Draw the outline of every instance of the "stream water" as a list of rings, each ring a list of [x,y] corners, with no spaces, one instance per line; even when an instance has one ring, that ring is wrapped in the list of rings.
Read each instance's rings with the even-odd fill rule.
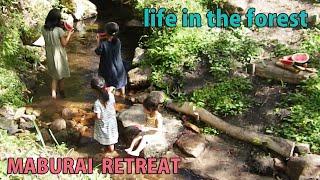
[[[50,93],[50,78],[47,74],[43,73],[40,77],[39,83],[37,87],[32,105],[32,107],[43,110],[39,120],[43,124],[49,123],[58,118],[61,117],[61,111],[65,108],[79,108],[90,112],[95,98],[90,87],[90,80],[97,71],[99,62],[99,57],[95,55],[94,50],[96,47],[96,41],[95,37],[98,30],[105,22],[113,21],[118,23],[120,26],[120,30],[119,37],[122,42],[122,55],[124,59],[130,62],[133,58],[134,50],[138,45],[139,39],[143,33],[141,28],[137,27],[131,27],[125,26],[126,21],[130,20],[133,16],[129,7],[125,7],[113,4],[113,8],[106,8],[111,11],[100,11],[97,18],[79,22],[76,25],[77,31],[73,34],[72,39],[68,45],[67,50],[71,74],[70,78],[65,79],[65,88],[66,98],[62,99],[52,100]],[[195,175],[188,170],[182,168],[177,175],[144,175],[140,174],[132,175],[120,175],[112,176],[113,179],[201,179],[200,177]],[[74,158],[83,157],[92,157],[96,154],[99,153],[101,148],[99,144],[93,141],[90,141],[83,144],[76,142],[67,142],[68,147],[75,150],[69,155]],[[128,155],[122,150],[126,147],[120,142],[116,147],[121,157],[125,157]]]

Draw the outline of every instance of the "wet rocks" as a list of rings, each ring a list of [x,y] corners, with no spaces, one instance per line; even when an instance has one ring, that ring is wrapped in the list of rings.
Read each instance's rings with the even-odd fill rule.
[[[290,178],[294,180],[303,179],[315,179],[320,178],[320,155],[311,154],[307,154],[307,155],[299,157],[291,157],[288,162],[287,165],[287,172],[286,172],[290,177]]]
[[[128,72],[129,81],[129,85],[132,87],[139,87],[148,86],[149,84],[149,78],[151,74],[151,70],[152,69],[148,68],[143,69],[138,67],[133,69]]]
[[[206,146],[206,142],[205,138],[198,134],[185,134],[179,138],[175,144],[185,153],[193,157],[198,157],[204,151]]]
[[[54,120],[50,126],[50,129],[53,131],[60,131],[64,129],[66,129],[66,121],[63,119],[56,119],[55,122]]]
[[[67,119],[65,120],[69,120],[73,118],[75,114],[75,112],[71,109],[67,108],[64,108],[62,111],[62,118]]]
[[[135,50],[134,59],[133,57],[132,64],[135,65],[139,65],[143,60],[145,56],[146,50],[139,47],[138,46]]]
[[[173,144],[177,139],[183,129],[181,122],[173,117],[165,116],[163,114],[164,122],[164,127],[165,131],[159,138],[159,140],[150,144],[144,149],[143,153],[145,157],[158,157],[164,154]],[[123,137],[127,137],[125,138],[128,147],[132,140],[140,131],[136,126],[140,126],[145,125],[145,115],[143,109],[143,107],[140,103],[139,105],[135,105],[121,113],[118,118],[122,125],[122,128],[119,129],[121,134],[123,132]]]

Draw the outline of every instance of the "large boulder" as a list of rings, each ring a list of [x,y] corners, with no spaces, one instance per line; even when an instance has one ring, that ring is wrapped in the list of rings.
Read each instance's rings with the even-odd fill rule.
[[[180,121],[172,117],[167,116],[163,114],[164,122],[164,126],[165,132],[160,136],[158,141],[151,143],[144,149],[143,153],[145,157],[159,157],[165,154],[166,152],[174,143],[183,130],[183,126]],[[140,105],[135,105],[121,113],[118,118],[122,125],[120,129],[120,133],[123,133],[122,137],[126,137],[125,142],[126,140],[127,146],[129,146],[134,137],[140,132],[135,126],[141,125],[145,125],[145,115],[143,110],[143,106],[139,104]]]
[[[24,22],[26,27],[26,29],[22,30],[22,34],[21,38],[22,40],[25,45],[30,45],[38,39],[41,35],[40,27],[42,26],[49,11],[52,9],[53,1],[43,0],[19,0],[18,6],[21,11],[22,11],[23,15]]]
[[[287,173],[290,177],[292,180],[307,179],[320,179],[320,155],[311,154],[307,154],[307,155],[299,157],[291,157],[287,164]]]
[[[196,157],[200,156],[203,151],[204,151],[206,146],[206,142],[205,138],[198,134],[194,134],[192,133],[190,134],[185,134],[178,139],[180,140],[177,140],[176,144],[182,151],[188,155],[193,156],[191,157]]]
[[[131,87],[138,87],[145,86],[149,85],[149,79],[151,75],[151,69],[149,68],[145,68],[145,69],[138,67],[133,69],[128,72],[129,79],[129,83]]]
[[[93,3],[88,0],[62,0],[62,4],[66,6],[73,14],[76,20],[82,20],[87,19],[93,17],[97,15],[97,8]]]

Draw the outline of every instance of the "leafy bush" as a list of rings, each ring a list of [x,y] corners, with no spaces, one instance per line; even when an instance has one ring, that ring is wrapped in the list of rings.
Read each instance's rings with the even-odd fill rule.
[[[39,61],[39,54],[33,50],[23,46],[20,38],[24,32],[28,29],[22,17],[22,13],[17,8],[15,1],[10,1],[4,2],[0,1],[1,5],[6,4],[3,8],[4,13],[0,15],[0,41],[2,42],[0,45],[0,97],[0,107],[7,104],[17,106],[22,106],[27,99],[24,96],[24,92],[26,88],[23,82],[19,78],[18,74],[26,74],[32,67],[30,63],[34,63]]]
[[[259,44],[241,33],[241,29],[237,30],[223,31],[215,35],[217,38],[215,39],[211,38],[206,45],[202,46],[203,48],[202,52],[206,59],[208,59],[210,64],[210,69],[212,74],[217,80],[221,80],[228,76],[230,72],[233,68],[236,63],[240,63],[244,65],[250,62],[258,55],[260,51]]]
[[[293,93],[286,99],[287,104],[291,110],[291,115],[283,120],[277,129],[277,134],[282,136],[286,138],[292,139],[299,142],[305,142],[311,144],[311,149],[315,152],[320,152],[320,99],[320,79],[318,78],[316,79],[308,80],[304,86],[302,87],[302,91],[297,93]]]
[[[84,180],[93,179],[110,179],[110,176],[99,173],[99,168],[94,168],[93,174],[85,175],[87,174],[80,174],[76,175],[64,174],[53,175],[49,173],[41,175],[34,175],[30,174],[24,175],[7,175],[7,163],[6,158],[11,157],[15,158],[40,157],[68,157],[71,151],[63,144],[55,147],[48,147],[44,148],[40,146],[40,144],[36,142],[40,139],[34,134],[16,137],[17,136],[9,136],[5,130],[0,130],[0,141],[1,145],[0,150],[1,159],[5,159],[0,161],[0,179],[35,179],[44,180],[51,179],[55,176],[59,179],[86,179]]]
[[[23,93],[26,89],[25,85],[22,83],[20,79],[14,71],[11,71],[0,67],[0,106],[6,105],[6,104],[18,106],[23,106],[25,101],[25,99],[23,95]]]
[[[210,85],[201,89],[194,91],[190,98],[190,100],[200,107],[204,107],[208,108],[213,112],[219,115],[227,116],[228,115],[236,115],[242,113],[250,107],[250,102],[248,94],[252,88],[251,82],[249,80],[241,78],[233,78],[220,83],[214,84],[215,85]]]

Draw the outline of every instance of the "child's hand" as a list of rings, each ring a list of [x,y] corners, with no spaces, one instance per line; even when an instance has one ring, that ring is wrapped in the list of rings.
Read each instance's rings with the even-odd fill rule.
[[[97,44],[101,43],[100,42],[100,35],[98,33],[96,36]]]

